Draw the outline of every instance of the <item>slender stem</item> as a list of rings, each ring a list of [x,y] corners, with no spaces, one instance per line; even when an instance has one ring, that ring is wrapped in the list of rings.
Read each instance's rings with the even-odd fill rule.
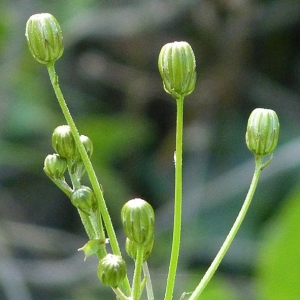
[[[105,246],[105,234],[102,222],[101,214],[99,209],[98,208],[96,212],[93,212],[89,215],[83,212],[78,209],[79,214],[81,218],[81,220],[88,235],[89,239],[97,239],[102,240]],[[79,176],[78,171],[82,171],[77,169],[78,170],[74,171],[74,163],[72,159],[68,159],[68,168],[71,181],[73,186],[73,190],[76,190],[81,184],[80,180],[81,176]],[[106,252],[101,249],[101,255],[105,256]],[[98,258],[103,258],[103,256],[102,256]]]
[[[132,296],[133,300],[139,300],[141,295],[141,275],[142,271],[143,255],[144,249],[142,248],[144,247],[139,245],[137,248],[137,252],[135,262],[135,266],[133,279],[132,292]]]
[[[79,215],[81,219],[81,221],[88,236],[90,240],[96,239],[96,234],[97,234],[93,225],[88,215],[84,212],[83,212],[79,209],[77,209]],[[68,168],[69,173],[72,184],[73,189],[71,190],[73,191],[78,188],[81,184],[77,177],[73,172],[72,167],[72,160],[68,158],[67,160]],[[69,197],[70,199],[71,195],[71,193]]]
[[[83,212],[79,209],[77,209],[83,225],[88,236],[90,240],[96,239],[96,234],[94,228],[91,223],[91,220],[90,220],[88,215],[84,212]]]
[[[80,136],[76,126],[70,113],[59,86],[58,79],[55,70],[54,65],[47,66],[50,79],[57,98],[65,118],[72,132],[75,142],[84,164],[98,203],[98,208],[100,209],[101,213],[107,232],[110,242],[113,253],[117,255],[121,255],[120,249],[118,243],[116,236],[108,210],[98,181],[91,162],[83,145],[80,140]],[[127,294],[130,294],[130,287],[127,275],[124,281],[124,287]]]
[[[171,300],[173,297],[173,293],[175,282],[176,273],[179,254],[180,246],[181,226],[182,204],[182,151],[183,129],[183,109],[184,97],[180,97],[182,98],[176,99],[177,106],[176,129],[176,141],[175,164],[175,194],[174,215],[173,238],[171,254],[167,283],[165,296],[164,300]]]
[[[152,283],[148,266],[147,261],[146,261],[144,262],[143,263],[143,270],[144,276],[146,279],[146,288],[147,296],[148,300],[154,300],[154,297]]]
[[[125,295],[123,293],[119,288],[112,288],[115,293],[118,297],[118,299],[123,300],[132,300],[131,297],[128,297]]]
[[[255,169],[251,184],[242,207],[232,227],[223,244],[212,263],[208,269],[197,287],[188,300],[195,300],[199,299],[200,294],[201,294],[208,283],[211,279],[222,260],[230,246],[237,232],[240,227],[243,220],[249,207],[255,192],[261,172],[265,165],[262,161],[263,157],[261,156],[255,156]]]

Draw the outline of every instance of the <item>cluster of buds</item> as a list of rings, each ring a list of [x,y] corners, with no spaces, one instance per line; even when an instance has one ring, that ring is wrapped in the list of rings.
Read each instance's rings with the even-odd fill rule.
[[[75,206],[83,212],[89,215],[93,212],[96,212],[97,204],[93,191],[89,187],[83,186],[79,183],[85,171],[83,163],[70,128],[68,125],[63,125],[56,128],[55,129],[52,136],[52,145],[56,153],[47,156],[44,162],[44,170],[48,177],[56,183],[70,198],[74,206]],[[81,135],[80,140],[84,147],[89,157],[93,154],[93,145],[91,141],[87,136]],[[67,169],[68,169],[71,179],[76,182],[73,189],[66,183],[64,176]]]
[[[56,128],[52,136],[52,144],[56,153],[48,155],[44,162],[44,171],[70,198],[73,205],[89,219],[94,217],[98,207],[94,192],[87,186],[81,185],[80,181],[85,169],[69,125],[64,125]],[[196,62],[194,53],[190,45],[186,42],[173,42],[163,46],[160,52],[158,62],[158,68],[163,81],[164,90],[176,99],[181,99],[193,92],[196,80]],[[121,215],[122,224],[127,238],[125,247],[128,255],[137,261],[138,252],[143,261],[147,260],[152,250],[154,241],[154,230],[155,218],[154,211],[150,204],[139,198],[128,201],[122,208]],[[27,22],[25,35],[30,52],[36,61],[49,67],[62,56],[64,49],[62,33],[59,23],[50,13],[32,15]],[[278,143],[279,129],[279,123],[277,115],[273,110],[258,108],[253,111],[249,117],[246,134],[246,145],[255,156],[264,156],[273,153]],[[126,276],[126,264],[121,256],[112,254],[104,254],[100,260],[98,267],[98,276],[102,284],[116,288],[122,283]],[[99,251],[105,242],[100,239],[91,240],[81,249],[89,256]],[[87,136],[81,135],[80,140],[89,158],[93,152],[93,144]],[[64,176],[67,168],[73,185],[73,190],[66,182]]]
[[[61,157],[66,159],[70,162],[72,167],[70,172],[74,173],[76,171],[78,172],[79,178],[84,174],[78,170],[83,167],[81,157],[76,145],[73,135],[69,126],[67,125],[57,126],[54,131],[52,137],[52,145],[57,154]],[[91,157],[93,150],[93,146],[92,142],[88,137],[84,135],[80,135],[80,141],[83,145],[89,157]]]

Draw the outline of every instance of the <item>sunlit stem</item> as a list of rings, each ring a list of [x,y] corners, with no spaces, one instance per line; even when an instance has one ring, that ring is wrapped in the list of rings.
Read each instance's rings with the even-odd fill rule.
[[[242,207],[231,229],[219,251],[208,269],[199,284],[194,291],[189,299],[190,300],[198,300],[201,294],[212,277],[220,264],[236,235],[248,210],[256,189],[258,182],[262,169],[268,165],[271,161],[273,156],[265,163],[263,163],[263,156],[255,156],[255,169],[251,184]]]
[[[132,292],[132,296],[133,300],[139,300],[141,295],[141,278],[142,270],[143,256],[144,250],[143,246],[139,245],[138,244],[137,251],[135,261],[135,266],[133,279]]]
[[[183,109],[184,97],[180,97],[182,98],[176,99],[177,106],[176,129],[176,140],[175,163],[175,192],[174,215],[173,236],[170,263],[165,296],[164,300],[171,300],[173,297],[173,293],[175,282],[178,260],[180,247],[181,227],[182,203],[182,153],[183,131]]]

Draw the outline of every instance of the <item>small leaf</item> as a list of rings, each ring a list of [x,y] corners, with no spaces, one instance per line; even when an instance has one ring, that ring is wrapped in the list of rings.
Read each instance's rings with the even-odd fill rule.
[[[98,253],[99,250],[104,246],[103,242],[99,239],[94,239],[96,240],[91,240],[87,242],[84,246],[78,249],[78,251],[84,251],[85,255],[84,261],[88,257]]]

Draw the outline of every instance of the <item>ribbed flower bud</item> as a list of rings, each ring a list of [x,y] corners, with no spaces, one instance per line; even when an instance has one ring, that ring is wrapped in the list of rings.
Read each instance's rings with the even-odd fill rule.
[[[51,154],[46,157],[44,163],[44,170],[47,175],[53,178],[58,179],[62,179],[67,168],[67,163],[66,159],[61,157],[57,154]]]
[[[246,134],[246,143],[249,150],[258,156],[262,156],[270,154],[274,151],[276,147],[278,142],[279,132],[280,127],[277,115],[275,111],[268,109],[258,108],[253,110],[249,117],[248,122]]]
[[[97,209],[97,202],[94,193],[89,187],[85,186],[80,186],[72,193],[70,199],[74,206],[81,210],[83,212],[89,215]]]
[[[42,13],[33,15],[29,18],[26,24],[26,30],[25,34],[30,52],[36,61],[42,64],[50,65],[60,58],[64,51],[63,40],[61,29],[59,24],[55,18],[51,14],[47,13]]]
[[[131,240],[135,242],[140,245],[144,246],[152,240],[154,235],[154,229],[155,217],[153,209],[151,205],[144,200],[137,198],[128,201],[123,207],[121,211],[121,218],[125,234]]]
[[[67,125],[61,125],[63,126],[58,126],[54,131],[52,137],[52,145],[54,149],[61,157],[68,158],[73,158],[75,154],[76,150],[76,145],[70,127]]]
[[[84,147],[89,157],[91,157],[93,152],[93,144],[91,140],[86,136],[84,135],[80,135],[80,140]],[[78,149],[76,149],[75,158],[77,161],[81,161],[81,157],[79,152]]]
[[[183,97],[190,94],[194,90],[196,79],[196,70],[195,72],[196,64],[195,57],[193,51],[191,47],[187,42],[182,41],[178,42],[169,43],[163,46],[160,52],[158,62],[158,66],[161,77],[162,77],[165,91],[170,94],[176,99]]]
[[[137,243],[133,241],[128,238],[126,238],[125,248],[128,255],[135,260],[136,258],[137,253],[138,245]],[[153,237],[147,244],[143,246],[143,261],[146,261],[150,255],[153,247],[154,241],[154,235]]]
[[[113,288],[117,288],[124,279],[126,275],[126,264],[122,257],[117,255],[112,254],[108,254],[101,260],[100,261],[98,267],[98,276],[101,282],[105,285],[113,287]]]

